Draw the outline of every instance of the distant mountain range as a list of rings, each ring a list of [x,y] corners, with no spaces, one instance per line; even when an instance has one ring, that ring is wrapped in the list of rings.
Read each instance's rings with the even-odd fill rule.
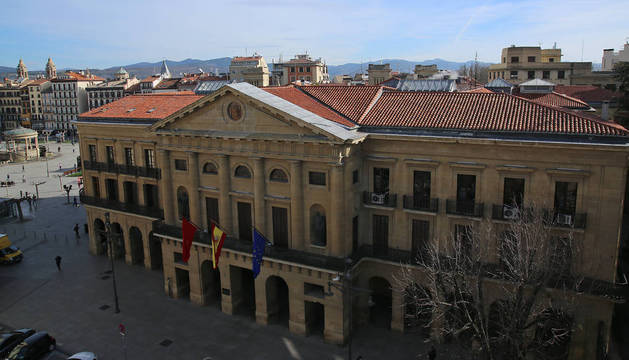
[[[369,63],[380,64],[389,63],[393,71],[402,72],[413,72],[414,66],[418,64],[425,65],[436,64],[439,69],[448,70],[457,70],[464,64],[468,66],[472,65],[475,61],[458,62],[454,62],[441,59],[435,59],[420,61],[411,61],[400,59],[384,59],[363,63],[348,63],[340,65],[328,65],[328,70],[331,77],[338,75],[353,75],[361,72],[366,72]],[[210,60],[188,59],[180,61],[165,60],[173,76],[177,77],[184,73],[196,73],[201,69],[207,73],[227,73],[231,59],[230,57],[225,57]],[[154,74],[159,73],[161,66],[161,61],[152,63],[144,62],[126,65],[122,65],[132,76],[136,76],[141,79]],[[117,65],[104,69],[90,69],[91,73],[106,78],[114,78],[114,75],[121,66]],[[13,67],[0,66],[0,78],[8,77],[15,78],[17,68]],[[30,77],[36,77],[37,74],[43,74],[43,71],[29,71]],[[594,63],[592,68],[600,71],[600,64]],[[479,66],[487,66],[492,63],[478,62]],[[59,73],[68,69],[58,69]]]

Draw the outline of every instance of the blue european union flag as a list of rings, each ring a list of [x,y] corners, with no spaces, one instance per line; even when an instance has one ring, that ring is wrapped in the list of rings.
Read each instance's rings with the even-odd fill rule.
[[[266,240],[263,235],[254,228],[253,235],[253,249],[252,268],[253,274],[254,280],[260,272],[260,267],[264,253],[266,244]]]

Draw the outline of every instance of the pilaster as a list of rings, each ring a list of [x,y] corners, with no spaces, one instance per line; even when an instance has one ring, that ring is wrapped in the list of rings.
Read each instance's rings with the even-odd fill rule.
[[[330,214],[331,238],[329,243],[330,255],[340,257],[345,256],[345,250],[344,227],[345,223],[344,219],[346,215],[344,207],[344,192],[343,165],[334,165],[331,170],[331,205]]]
[[[304,210],[303,199],[303,176],[302,163],[300,160],[291,161],[290,187],[291,207],[291,242],[290,247],[299,250],[304,250],[304,223],[303,214]]]
[[[222,229],[228,233],[233,233],[231,202],[229,192],[231,188],[231,182],[230,184],[231,177],[230,160],[228,155],[221,154],[217,156],[219,167],[219,185],[220,189],[219,206],[219,213]]]
[[[264,198],[265,192],[265,182],[264,159],[259,157],[255,157],[257,158],[253,158],[254,168],[254,224],[256,228],[260,231],[265,231],[265,222],[266,218],[265,213],[265,202]]]
[[[202,224],[200,200],[201,197],[199,193],[199,168],[198,153],[194,152],[188,152],[188,159],[189,167],[188,171],[189,175],[190,187],[190,219],[193,223],[198,225]]]
[[[175,205],[173,198],[173,194],[172,179],[170,159],[170,150],[158,150],[158,165],[161,169],[161,179],[159,187],[160,190],[165,222],[168,224],[175,224],[175,219],[174,213]]]

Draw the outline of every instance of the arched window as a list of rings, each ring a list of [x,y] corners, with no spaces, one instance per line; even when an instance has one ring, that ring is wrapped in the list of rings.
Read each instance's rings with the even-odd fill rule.
[[[288,179],[287,175],[283,170],[279,169],[275,169],[271,171],[270,176],[270,181],[287,183]]]
[[[327,242],[327,231],[325,210],[319,205],[313,205],[310,209],[310,240],[313,245],[325,246]]]
[[[251,173],[247,167],[242,165],[239,165],[235,170],[235,177],[244,178],[251,178]]]
[[[190,214],[189,213],[189,200],[187,192],[185,188],[183,187],[179,187],[177,191],[178,216],[180,220],[185,217],[185,218],[189,219]]]
[[[203,173],[206,174],[217,174],[218,172],[217,168],[215,164],[211,162],[207,162],[203,167]]]

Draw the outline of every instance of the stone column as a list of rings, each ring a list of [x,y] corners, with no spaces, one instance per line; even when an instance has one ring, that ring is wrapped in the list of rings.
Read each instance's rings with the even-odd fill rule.
[[[343,165],[334,165],[331,170],[331,207],[327,217],[331,232],[331,238],[329,243],[330,255],[338,257],[342,257],[346,255],[346,250],[344,234],[344,229],[346,213],[344,207],[344,190]]]
[[[231,189],[230,181],[231,177],[231,173],[229,157],[230,156],[222,154],[217,156],[219,167],[219,189],[220,193],[219,200],[219,216],[223,230],[229,234],[233,233],[231,203],[231,201],[229,193]]]
[[[199,168],[198,153],[194,152],[188,152],[188,159],[189,167],[188,172],[190,188],[190,194],[189,198],[190,202],[190,220],[195,224],[202,226],[202,222],[200,205],[199,182]]]
[[[291,161],[291,172],[290,177],[291,181],[290,185],[291,225],[291,242],[290,247],[299,250],[304,250],[305,246],[304,235],[304,222],[303,215],[304,211],[303,196],[303,176],[302,163],[300,160]]]
[[[264,159],[258,157],[253,159],[254,165],[254,225],[259,231],[266,232],[265,202],[264,198],[265,192],[265,182]]]
[[[395,330],[400,332],[404,332],[404,322],[405,308],[403,303],[404,301],[402,293],[398,291],[392,291],[392,297],[391,322],[390,326],[392,330]]]
[[[170,155],[170,150],[158,150],[158,162],[157,166],[161,168],[161,180],[159,185],[164,213],[164,219],[167,224],[175,224],[175,204],[173,198],[172,176],[171,172]]]

